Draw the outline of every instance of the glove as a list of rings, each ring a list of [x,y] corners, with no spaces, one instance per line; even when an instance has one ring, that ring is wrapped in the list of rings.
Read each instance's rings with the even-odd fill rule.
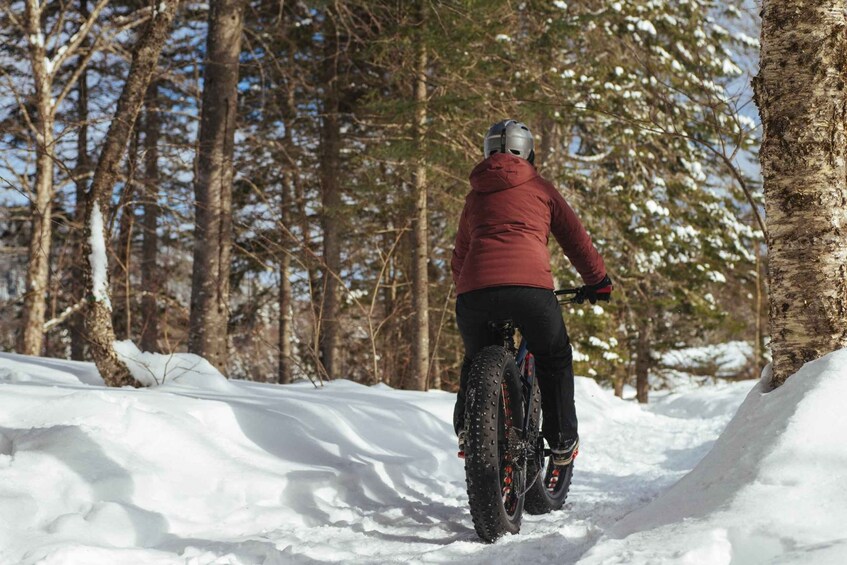
[[[586,299],[592,304],[596,304],[598,300],[601,301],[610,301],[610,296],[613,287],[610,279],[607,274],[601,281],[595,284],[582,286],[577,297],[582,299],[577,302],[581,302]]]

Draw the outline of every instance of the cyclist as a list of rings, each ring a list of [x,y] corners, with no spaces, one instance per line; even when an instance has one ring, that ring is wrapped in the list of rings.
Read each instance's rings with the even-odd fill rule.
[[[583,292],[592,303],[609,296],[612,288],[603,260],[577,216],[554,186],[538,174],[534,164],[535,154],[532,134],[525,124],[512,120],[504,120],[491,126],[484,139],[484,159],[470,173],[471,192],[467,195],[457,234],[451,263],[453,279],[457,290],[456,315],[465,350],[458,395],[454,412],[454,427],[459,439],[460,456],[464,450],[465,390],[473,357],[492,340],[488,327],[489,321],[510,319],[519,327],[536,361],[536,371],[542,399],[543,420],[542,431],[557,465],[570,465],[579,447],[578,426],[574,402],[574,380],[571,347],[558,302],[555,296],[547,245],[550,232],[584,280]]]

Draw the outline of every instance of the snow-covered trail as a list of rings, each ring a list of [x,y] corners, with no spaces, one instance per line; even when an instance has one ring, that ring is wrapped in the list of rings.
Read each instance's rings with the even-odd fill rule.
[[[318,391],[308,384],[277,386],[227,380],[210,375],[143,390],[105,388],[91,365],[0,354],[0,563],[344,563],[437,562],[489,563],[530,557],[539,562],[575,563],[598,542],[613,524],[672,485],[705,455],[753,384],[749,382],[664,397],[647,408],[620,400],[588,379],[577,378],[577,404],[581,422],[582,446],[566,510],[544,516],[526,516],[521,533],[489,546],[478,542],[468,514],[462,463],[455,456],[455,441],[450,423],[454,395],[442,392],[414,393],[337,381]]]

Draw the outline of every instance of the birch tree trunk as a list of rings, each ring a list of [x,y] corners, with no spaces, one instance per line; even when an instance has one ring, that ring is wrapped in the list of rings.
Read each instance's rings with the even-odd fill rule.
[[[109,233],[104,228],[103,218],[109,218],[111,207],[111,193],[118,175],[120,164],[151,78],[178,7],[178,1],[153,3],[153,15],[143,30],[139,31],[139,38],[133,50],[132,62],[105,139],[86,200],[86,222],[84,235],[85,275],[86,286],[90,291],[90,299],[84,315],[91,354],[100,373],[108,386],[136,385],[127,368],[119,359],[113,345],[115,336],[112,324],[107,268],[106,264]]]
[[[51,34],[68,32],[63,26],[42,27],[46,14],[58,15],[60,21],[67,21],[71,4],[41,2],[37,0],[23,0],[24,13],[22,19],[12,18],[17,30],[26,37],[34,87],[30,108],[21,105],[27,124],[36,139],[36,170],[34,195],[31,206],[32,220],[21,331],[18,342],[19,352],[39,356],[43,346],[46,303],[52,236],[52,217],[54,149],[54,134],[56,110],[70,91],[74,82],[83,73],[92,53],[83,54],[78,67],[58,94],[54,96],[54,80],[60,73],[65,62],[71,57],[75,56],[81,47],[88,47],[88,34],[108,0],[99,0],[90,12],[86,5],[81,8],[82,24],[50,58],[46,47],[54,38]]]
[[[52,94],[52,74],[46,65],[47,59],[44,34],[41,27],[43,5],[36,0],[26,0],[24,24],[28,35],[28,49],[34,84],[34,114],[32,122],[36,139],[36,168],[34,197],[31,203],[31,214],[32,218],[23,313],[23,323],[18,346],[19,352],[28,355],[40,355],[43,346],[46,303],[52,235],[53,164],[53,150],[54,112]]]
[[[144,147],[144,192],[143,233],[141,267],[141,333],[140,344],[142,351],[157,352],[159,333],[157,298],[161,288],[161,280],[160,269],[157,264],[158,256],[158,230],[159,207],[158,201],[159,191],[158,145],[161,128],[158,110],[158,83],[154,81],[148,89],[145,102]]]
[[[847,167],[845,163],[847,144],[847,102],[845,88],[847,69],[847,8],[844,1],[764,0],[762,7],[762,25],[760,71],[753,84],[763,126],[763,138],[760,156],[763,174],[768,233],[771,347],[773,354],[773,386],[779,386],[805,363],[847,345]]]
[[[234,136],[236,127],[237,89],[245,0],[213,0],[210,5],[206,59],[203,77],[204,82],[195,185],[195,233],[189,338],[189,351],[205,357],[225,374],[228,355],[229,285],[232,239],[232,197]]]
[[[414,175],[414,185],[415,214],[413,222],[413,292],[414,326],[411,388],[418,390],[426,390],[429,365],[429,330],[428,261],[429,257],[428,246],[428,215],[427,206],[426,163],[419,158]],[[424,149],[426,145],[425,141],[427,110],[427,50],[422,38],[419,38],[415,87],[415,135],[419,149]],[[422,12],[421,19],[423,24],[424,20]],[[420,6],[421,13],[425,7]]]

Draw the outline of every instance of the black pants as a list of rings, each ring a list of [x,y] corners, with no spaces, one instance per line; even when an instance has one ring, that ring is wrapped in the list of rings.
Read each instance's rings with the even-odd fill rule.
[[[454,427],[457,433],[464,426],[465,392],[469,372],[474,356],[485,346],[497,343],[496,336],[490,336],[488,321],[512,320],[527,341],[529,350],[535,356],[536,372],[542,398],[543,424],[543,435],[550,445],[555,447],[577,435],[577,420],[574,402],[574,379],[571,348],[558,301],[551,290],[517,286],[495,287],[463,293],[458,297],[456,305],[457,322],[465,347],[465,355],[461,373],[460,389],[454,411]]]

